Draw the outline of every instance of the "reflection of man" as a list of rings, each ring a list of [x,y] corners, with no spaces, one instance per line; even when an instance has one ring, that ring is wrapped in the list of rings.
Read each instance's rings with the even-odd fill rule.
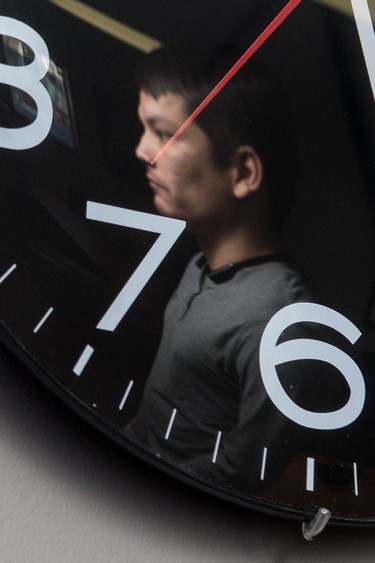
[[[150,162],[222,75],[223,70],[165,54],[162,49],[148,58],[140,74],[139,118],[145,130],[136,149],[136,156],[147,165],[147,177],[158,211],[167,216],[185,220],[188,228],[198,240],[202,253],[192,259],[166,311],[162,341],[145,390],[140,410],[128,433],[159,454],[181,463],[195,473],[240,486],[244,484],[255,466],[258,473],[259,451],[254,451],[253,440],[263,431],[265,447],[273,418],[267,414],[274,411],[264,389],[259,370],[259,342],[267,322],[278,310],[292,302],[308,298],[301,278],[280,256],[279,240],[281,226],[291,198],[294,156],[287,110],[279,92],[271,89],[267,82],[251,73],[248,79],[237,76],[169,148],[152,167]]]

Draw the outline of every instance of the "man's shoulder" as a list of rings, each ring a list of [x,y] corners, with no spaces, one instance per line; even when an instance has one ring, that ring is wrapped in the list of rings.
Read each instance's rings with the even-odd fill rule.
[[[233,285],[236,285],[238,290],[247,293],[251,290],[251,294],[266,295],[288,300],[296,300],[304,294],[308,297],[310,294],[307,282],[303,275],[295,269],[286,261],[274,261],[239,271],[233,281]]]
[[[304,276],[285,262],[273,262],[239,271],[225,290],[225,301],[222,305],[222,309],[227,311],[227,315],[235,315],[242,319],[245,324],[261,324],[266,322],[279,310],[288,305],[293,303],[313,300]]]

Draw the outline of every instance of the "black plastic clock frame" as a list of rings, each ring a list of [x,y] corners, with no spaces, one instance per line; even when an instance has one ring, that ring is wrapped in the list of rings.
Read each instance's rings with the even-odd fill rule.
[[[122,429],[135,415],[159,341],[163,311],[191,255],[196,251],[195,243],[186,233],[178,240],[114,334],[100,333],[96,328],[99,317],[158,237],[152,234],[110,225],[89,223],[86,218],[87,200],[155,214],[143,170],[132,154],[140,132],[136,116],[137,93],[129,78],[142,54],[139,49],[122,42],[61,8],[58,2],[4,0],[0,16],[11,17],[28,24],[42,36],[61,75],[66,95],[65,131],[55,125],[45,142],[28,151],[1,150],[7,166],[0,174],[3,201],[0,211],[0,273],[16,260],[20,276],[5,282],[0,293],[0,339],[55,393],[85,419],[122,446],[154,465],[190,484],[235,503],[298,520],[311,519],[322,501],[298,501],[286,488],[278,503],[251,490],[240,492],[195,474],[127,437]],[[264,46],[259,56],[271,60],[275,67],[282,67],[287,90],[294,96],[300,136],[307,144],[301,147],[299,194],[285,235],[290,254],[302,267],[325,304],[349,318],[364,334],[355,353],[366,380],[366,401],[361,419],[351,427],[352,436],[364,436],[362,442],[351,439],[348,457],[360,456],[374,482],[366,485],[367,503],[375,493],[375,455],[371,433],[374,424],[372,375],[374,370],[373,299],[375,268],[373,264],[374,230],[374,107],[364,59],[353,18],[318,3],[304,1]],[[192,37],[204,49],[236,35],[246,35],[250,44],[286,2],[238,2],[235,10],[213,1],[187,6],[174,3],[147,3],[147,18],[142,3],[89,1],[89,6],[164,43],[185,41]],[[23,126],[29,121],[16,90],[0,85],[0,125]],[[374,514],[351,507],[333,512],[331,523],[349,525],[374,525]],[[89,377],[77,377],[71,369],[88,340],[98,352]],[[124,385],[132,376],[138,381],[125,413],[117,408]],[[53,302],[55,312],[48,330],[33,335],[30,330]],[[0,61],[9,64],[6,37],[0,48]],[[67,31],[63,42],[59,37],[62,29]],[[248,30],[248,16],[250,10],[252,24]],[[312,68],[307,73],[306,57]],[[350,11],[350,1],[342,3]]]

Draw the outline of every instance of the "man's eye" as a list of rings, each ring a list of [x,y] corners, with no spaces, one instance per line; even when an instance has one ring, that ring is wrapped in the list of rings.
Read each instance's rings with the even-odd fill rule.
[[[158,130],[157,134],[160,140],[163,141],[167,141],[171,138],[171,134],[165,132],[159,131]]]

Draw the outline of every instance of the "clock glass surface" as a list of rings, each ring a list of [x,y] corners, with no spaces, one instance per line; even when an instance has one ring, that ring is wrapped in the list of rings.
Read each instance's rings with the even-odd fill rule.
[[[375,271],[374,116],[375,66],[374,3],[370,0],[258,0],[173,2],[101,0],[2,0],[0,10],[0,338],[29,368],[86,419],[128,449],[158,467],[202,489],[235,502],[302,520],[327,507],[335,523],[372,524],[375,520]]]

